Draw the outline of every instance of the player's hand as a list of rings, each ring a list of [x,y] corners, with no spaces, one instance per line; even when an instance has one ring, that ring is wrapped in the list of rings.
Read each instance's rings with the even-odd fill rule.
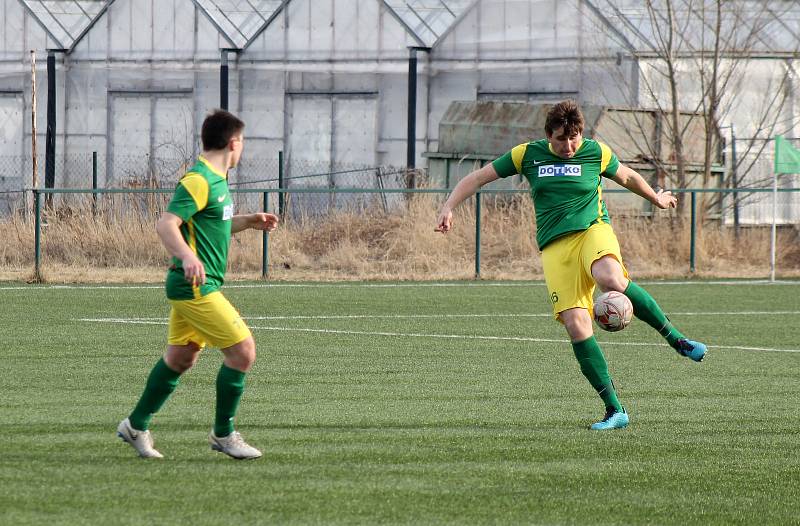
[[[182,266],[185,279],[194,286],[198,286],[206,283],[206,276],[203,264],[194,253],[191,253],[182,259]]]
[[[451,230],[452,226],[452,212],[448,207],[443,207],[440,212],[437,221],[437,225],[434,231],[439,233],[445,234]]]
[[[277,228],[279,221],[279,219],[277,215],[270,213],[256,213],[252,215],[251,224],[251,228],[264,231],[271,232]]]
[[[656,200],[654,203],[658,208],[662,209],[675,208],[677,204],[677,197],[672,194],[671,191],[666,191],[662,189],[658,189],[656,196]]]

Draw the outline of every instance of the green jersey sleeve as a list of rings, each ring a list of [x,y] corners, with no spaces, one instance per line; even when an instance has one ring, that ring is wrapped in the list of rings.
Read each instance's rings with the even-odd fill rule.
[[[187,174],[180,182],[177,186],[176,190],[167,208],[167,211],[181,218],[184,222],[188,221],[191,217],[199,211],[205,208],[208,198],[208,184],[203,177],[198,174]]]
[[[599,142],[598,143],[601,149],[601,175],[608,177],[614,177],[619,169],[620,163],[616,156],[606,144]]]
[[[497,159],[492,163],[499,177],[502,178],[509,177],[520,173],[522,160],[527,149],[527,144],[522,144],[517,146],[502,156]]]

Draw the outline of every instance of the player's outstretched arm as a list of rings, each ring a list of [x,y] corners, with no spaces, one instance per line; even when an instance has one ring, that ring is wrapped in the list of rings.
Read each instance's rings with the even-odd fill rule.
[[[620,164],[616,174],[612,179],[620,185],[653,203],[657,207],[661,209],[675,208],[677,204],[677,198],[669,191],[660,190],[657,192],[650,186],[638,172],[622,164]]]
[[[270,232],[276,229],[279,222],[278,216],[271,213],[255,213],[251,214],[235,215],[232,219],[231,232],[236,233],[248,229],[253,229],[266,231]]]
[[[498,179],[498,175],[492,163],[490,163],[480,169],[472,172],[462,179],[455,187],[445,202],[440,209],[437,220],[436,232],[447,233],[452,227],[452,211],[463,201],[472,196],[484,185]]]

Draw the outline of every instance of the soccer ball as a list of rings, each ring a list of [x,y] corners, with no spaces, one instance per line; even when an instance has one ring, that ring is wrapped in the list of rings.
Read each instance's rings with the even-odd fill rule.
[[[629,299],[622,293],[615,291],[611,291],[602,294],[595,300],[593,308],[593,316],[595,321],[599,327],[607,331],[614,332],[622,330],[630,324],[633,314],[633,306]]]

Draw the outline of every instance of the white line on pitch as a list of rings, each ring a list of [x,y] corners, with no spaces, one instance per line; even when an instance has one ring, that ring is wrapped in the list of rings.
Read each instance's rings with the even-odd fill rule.
[[[460,335],[386,332],[341,330],[277,327],[251,326],[251,330],[261,330],[287,332],[296,332],[347,335],[417,338],[451,339],[474,340],[503,341],[529,342],[538,343],[570,343],[564,339],[554,339],[523,337],[486,336],[468,335]],[[76,321],[153,325],[167,325],[167,321],[157,320],[110,318],[100,319],[84,318]],[[800,349],[782,349],[742,346],[711,345],[712,349],[746,350],[753,351],[800,353]],[[637,347],[648,346],[668,346],[664,344],[660,344],[637,342],[618,342],[604,341],[599,343],[606,345],[633,346]]]
[[[265,327],[253,326],[252,330],[263,330],[293,332],[325,333],[330,334],[376,336],[422,338],[455,339],[505,341],[553,343],[570,343],[565,339],[554,339],[519,337],[460,335],[382,332],[360,331],[317,329],[274,327]],[[710,345],[711,349],[721,349],[800,353],[800,349],[783,349],[737,346]],[[657,345],[667,347],[667,344],[658,344],[638,342],[618,342],[605,341],[597,343],[604,345],[636,346],[636,347]]]
[[[494,313],[490,314],[437,314],[397,315],[393,314],[381,315],[305,315],[283,316],[242,316],[247,320],[324,320],[329,319],[333,320],[340,319],[446,319],[469,318],[514,318],[553,317],[552,313],[513,313],[507,314]],[[740,311],[736,312],[730,311],[720,312],[671,312],[670,315],[693,316],[708,316],[745,315],[749,316],[768,315],[800,315],[800,311]],[[81,319],[77,321],[118,321],[122,320],[143,321],[166,320],[162,317],[137,317],[135,318],[101,318]]]
[[[223,289],[309,288],[410,288],[475,287],[545,287],[544,282],[533,281],[521,281],[519,282],[465,282],[443,283],[434,282],[402,283],[353,283],[345,282],[323,283],[316,282],[306,283],[273,283],[251,284],[233,284],[225,285]],[[22,290],[26,291],[45,290],[126,290],[163,289],[163,285],[31,285],[29,286],[12,286],[0,287],[0,291],[11,291]],[[682,286],[701,285],[765,285],[770,286],[779,285],[800,286],[800,280],[779,280],[772,282],[768,280],[728,280],[706,281],[651,281],[643,280],[636,283],[649,286],[658,285]]]

